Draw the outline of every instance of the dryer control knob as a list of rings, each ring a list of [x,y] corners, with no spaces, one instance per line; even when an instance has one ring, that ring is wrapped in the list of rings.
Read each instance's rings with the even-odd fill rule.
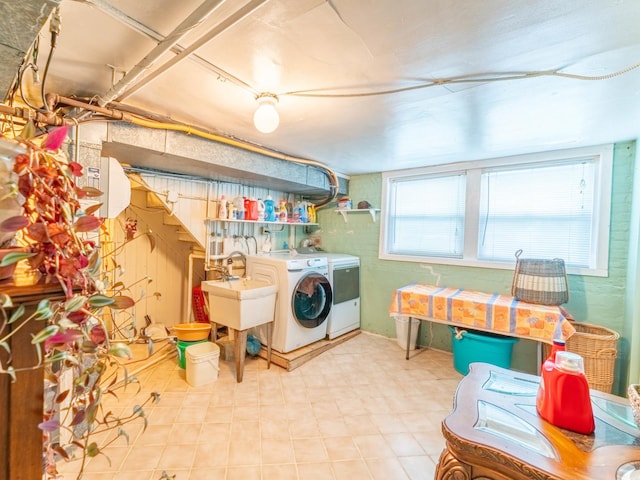
[[[306,261],[307,265],[308,266],[310,267],[313,266],[313,261],[314,260],[310,259]]]

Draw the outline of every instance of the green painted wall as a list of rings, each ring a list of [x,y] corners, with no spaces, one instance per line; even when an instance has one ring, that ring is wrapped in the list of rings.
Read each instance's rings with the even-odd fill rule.
[[[440,285],[509,294],[514,271],[382,260],[378,260],[379,230],[379,217],[374,223],[367,213],[348,214],[347,222],[332,208],[328,207],[319,211],[321,246],[328,251],[354,254],[361,258],[361,279],[362,329],[390,337],[396,337],[395,321],[387,315],[395,288],[415,282],[436,283],[439,278]],[[635,141],[615,144],[610,245],[609,278],[569,275],[570,301],[565,306],[577,320],[602,325],[620,332],[622,336],[619,346],[615,391],[625,387],[628,367],[629,336],[625,333],[624,310],[631,204],[635,154]],[[380,207],[382,179],[379,173],[351,177],[349,195],[355,205],[361,200],[367,200],[376,207]],[[420,344],[451,351],[451,338],[446,326],[423,322],[419,339]],[[521,340],[514,346],[513,368],[529,372],[536,372],[536,342]]]

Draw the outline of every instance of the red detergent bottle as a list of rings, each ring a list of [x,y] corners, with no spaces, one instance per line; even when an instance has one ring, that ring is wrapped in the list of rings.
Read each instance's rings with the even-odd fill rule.
[[[539,415],[551,424],[564,429],[587,435],[593,433],[595,425],[589,391],[589,386],[584,371],[583,357],[572,352],[557,350],[554,358],[550,357],[543,363],[540,384],[537,395],[536,406]]]

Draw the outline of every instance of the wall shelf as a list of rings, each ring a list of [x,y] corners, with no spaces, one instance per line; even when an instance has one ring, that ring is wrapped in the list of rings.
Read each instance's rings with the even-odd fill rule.
[[[227,219],[211,218],[207,218],[207,222],[231,223],[250,224],[271,225],[292,226],[296,227],[313,226],[318,226],[318,223],[311,223],[291,222],[263,221],[245,220]]]
[[[367,209],[338,209],[334,211],[341,214],[346,224],[348,221],[347,214],[354,213],[361,213],[368,212],[371,216],[373,222],[377,221],[376,220],[376,213],[381,211],[377,208],[371,208]]]

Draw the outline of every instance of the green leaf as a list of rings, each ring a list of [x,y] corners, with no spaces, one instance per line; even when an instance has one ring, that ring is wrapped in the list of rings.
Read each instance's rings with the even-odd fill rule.
[[[92,307],[99,308],[110,305],[115,304],[115,299],[101,295],[97,295],[93,295],[88,298],[88,302]]]
[[[11,348],[8,342],[4,341],[0,342],[0,347],[4,348],[4,349],[10,356],[11,352]]]
[[[19,305],[17,309],[14,310],[8,322],[10,324],[14,322],[24,315],[25,311],[25,308],[23,304]]]
[[[81,295],[77,295],[72,298],[65,303],[65,312],[74,312],[79,310],[84,307],[87,302],[87,297]]]
[[[35,345],[44,341],[54,335],[59,331],[59,327],[56,325],[49,325],[43,329],[39,332],[32,338],[31,343]]]
[[[91,458],[91,457],[95,457],[99,454],[101,453],[99,448],[96,442],[93,442],[87,446],[86,451],[87,456]]]
[[[129,359],[133,358],[132,352],[129,347],[125,344],[119,343],[115,343],[107,352],[111,355],[122,358],[129,358]]]
[[[12,383],[15,383],[17,379],[16,380],[16,375],[15,370],[13,366],[9,366],[6,371],[6,372],[12,379]]]
[[[9,308],[13,306],[13,304],[12,300],[10,296],[4,293],[0,293],[0,308]]]
[[[19,136],[22,138],[26,139],[30,139],[34,137],[36,135],[37,131],[36,127],[33,121],[34,120],[29,119]]]
[[[39,302],[36,312],[35,312],[37,320],[45,320],[51,318],[53,314],[51,307],[51,303],[49,299],[44,299]]]
[[[15,251],[17,252],[12,252],[5,255],[0,262],[0,267],[5,267],[16,263],[24,259],[30,258],[36,255],[36,253]]]

